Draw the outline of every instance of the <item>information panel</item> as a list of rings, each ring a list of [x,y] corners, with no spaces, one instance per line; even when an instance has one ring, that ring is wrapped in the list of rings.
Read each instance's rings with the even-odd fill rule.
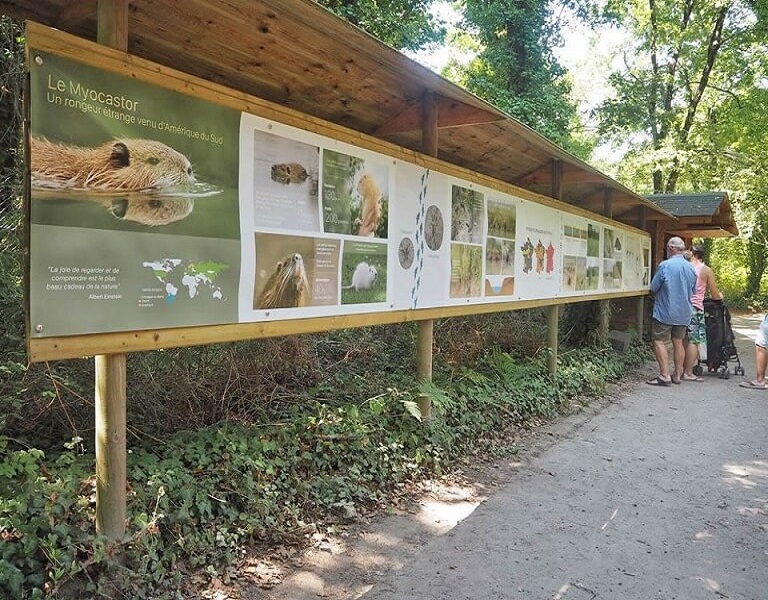
[[[31,156],[29,309],[32,338],[269,321],[644,290],[649,279],[650,239],[645,233],[561,210],[328,137],[155,85],[139,71],[127,75],[36,48],[34,35],[30,43],[30,139]]]

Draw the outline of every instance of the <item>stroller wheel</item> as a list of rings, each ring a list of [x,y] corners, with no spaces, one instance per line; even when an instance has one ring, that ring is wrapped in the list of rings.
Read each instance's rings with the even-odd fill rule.
[[[693,367],[693,373],[697,376],[699,376],[703,374],[703,369],[700,364]]]
[[[744,374],[745,376],[745,371],[743,367],[739,366],[738,366],[734,368],[734,374],[743,376]]]

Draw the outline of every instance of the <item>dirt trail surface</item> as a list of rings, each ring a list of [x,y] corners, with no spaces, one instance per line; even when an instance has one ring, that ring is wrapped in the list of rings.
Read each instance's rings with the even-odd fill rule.
[[[668,387],[652,387],[643,382],[657,374],[655,363],[613,391],[611,399],[539,429],[523,445],[515,462],[505,461],[490,469],[480,470],[465,485],[437,486],[409,511],[380,518],[345,537],[317,539],[316,547],[279,574],[280,584],[232,597],[274,600],[349,599],[376,600],[629,600],[768,599],[768,391],[747,390],[737,384],[754,376],[754,339],[759,316],[733,316],[739,358],[747,377],[732,375],[736,361],[729,361],[730,379],[705,373],[703,382],[686,382]]]

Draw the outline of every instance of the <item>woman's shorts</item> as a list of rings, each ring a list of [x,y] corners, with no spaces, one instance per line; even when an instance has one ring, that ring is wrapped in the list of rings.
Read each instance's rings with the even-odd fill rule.
[[[768,313],[763,318],[755,342],[755,344],[764,348],[768,348]]]
[[[696,344],[705,345],[707,342],[705,315],[704,310],[694,309],[688,329],[688,334],[689,342]]]

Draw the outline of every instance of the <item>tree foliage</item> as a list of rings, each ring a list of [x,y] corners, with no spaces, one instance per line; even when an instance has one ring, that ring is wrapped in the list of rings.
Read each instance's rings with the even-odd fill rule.
[[[758,17],[764,10],[765,1],[720,0],[704,2],[700,0],[611,0],[606,4],[609,15],[628,30],[633,41],[624,54],[624,67],[611,74],[610,81],[616,94],[604,102],[599,109],[601,132],[607,138],[632,139],[633,149],[630,154],[640,157],[650,173],[653,192],[675,192],[679,185],[691,189],[701,189],[689,166],[701,158],[699,142],[706,138],[713,126],[712,118],[720,104],[731,99],[739,98],[752,89],[761,76],[762,60],[754,60],[758,56],[764,56],[765,22]]]
[[[20,143],[22,128],[21,102],[24,67],[21,24],[6,17],[0,15],[0,217],[7,212],[19,187],[20,166],[23,162],[20,158]]]
[[[393,47],[402,50],[416,50],[430,43],[441,42],[445,35],[445,28],[429,11],[432,0],[318,0],[318,3],[326,7],[352,24],[357,26]]]
[[[570,84],[563,69],[554,56],[552,48],[560,42],[558,22],[553,16],[550,3],[542,0],[493,0],[464,0],[463,25],[478,44],[478,55],[465,67],[454,67],[461,84],[474,93],[503,110],[562,147],[580,156],[587,156],[592,145],[574,134],[578,120],[576,105],[569,99]]]

